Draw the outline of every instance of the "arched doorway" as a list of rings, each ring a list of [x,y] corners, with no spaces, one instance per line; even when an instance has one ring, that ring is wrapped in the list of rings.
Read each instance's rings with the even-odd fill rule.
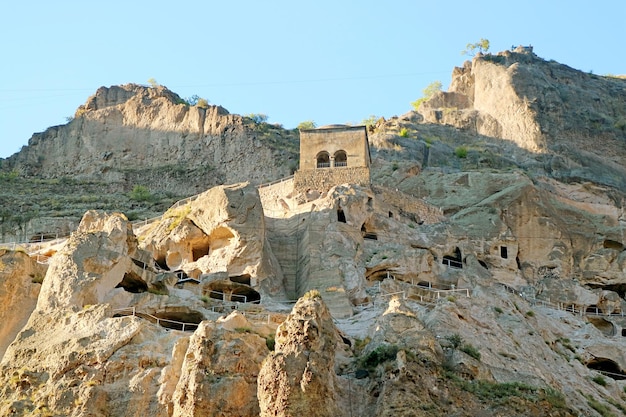
[[[334,167],[346,167],[347,165],[347,155],[345,151],[341,150],[338,151],[334,153]]]
[[[330,157],[328,153],[329,152],[323,151],[316,156],[317,165],[315,166],[318,168],[329,168],[330,166]]]

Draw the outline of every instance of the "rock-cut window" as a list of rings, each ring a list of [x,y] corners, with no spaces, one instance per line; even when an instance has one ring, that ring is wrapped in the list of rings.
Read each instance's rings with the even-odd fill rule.
[[[317,164],[317,168],[329,168],[330,166],[330,158],[328,152],[323,151],[318,154],[316,158]]]
[[[341,150],[334,153],[334,166],[337,167],[346,167],[347,165],[347,155],[345,151]]]

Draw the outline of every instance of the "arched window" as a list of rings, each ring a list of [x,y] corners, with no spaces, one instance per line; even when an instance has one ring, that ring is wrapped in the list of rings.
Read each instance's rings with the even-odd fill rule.
[[[326,168],[330,167],[330,158],[328,152],[323,151],[319,153],[318,154],[316,158],[317,164],[317,168]]]
[[[341,150],[338,151],[334,153],[334,167],[346,167],[347,165],[347,155],[345,151]]]

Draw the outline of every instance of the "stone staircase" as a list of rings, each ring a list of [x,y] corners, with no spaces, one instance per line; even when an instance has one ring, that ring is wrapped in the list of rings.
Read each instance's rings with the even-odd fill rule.
[[[266,218],[266,235],[272,250],[280,265],[283,273],[285,290],[288,299],[298,299],[297,286],[298,260],[298,252],[299,237],[297,231],[297,217],[290,219],[280,219]]]

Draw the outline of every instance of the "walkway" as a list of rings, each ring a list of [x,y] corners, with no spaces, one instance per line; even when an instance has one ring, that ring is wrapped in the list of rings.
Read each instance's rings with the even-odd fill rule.
[[[195,331],[200,323],[182,322],[168,319],[160,318],[148,313],[137,311],[136,307],[126,307],[128,308],[115,309],[113,317],[135,316],[149,321],[153,323],[169,329],[184,331]],[[222,313],[237,310],[249,321],[261,324],[269,324],[273,323],[278,325],[282,323],[286,314],[266,312],[250,312],[238,310],[238,303],[225,303],[222,305],[212,306],[209,310],[216,313]]]

